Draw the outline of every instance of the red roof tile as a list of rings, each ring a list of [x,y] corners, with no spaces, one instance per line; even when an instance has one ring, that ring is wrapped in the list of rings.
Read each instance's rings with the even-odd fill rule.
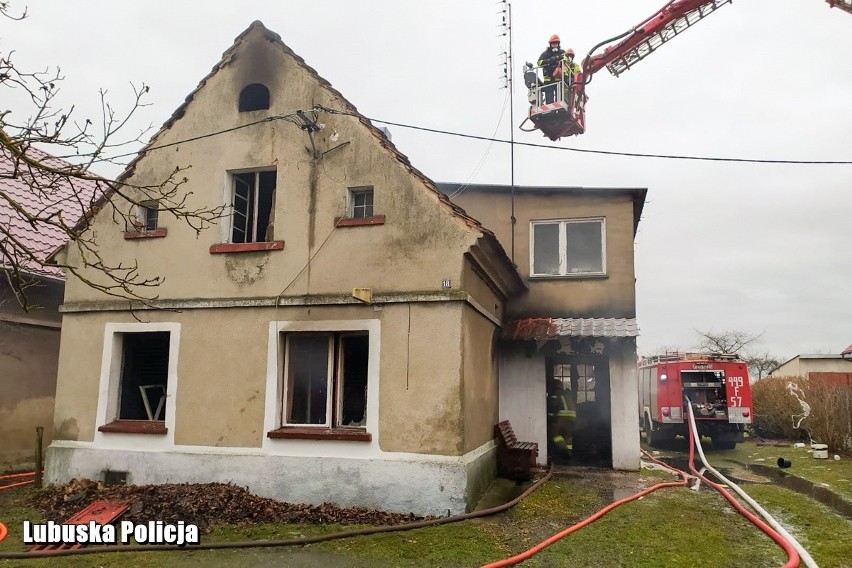
[[[19,159],[16,170],[15,160],[8,148],[0,145],[0,239],[2,250],[18,258],[17,264],[23,270],[30,273],[58,278],[63,278],[62,270],[24,257],[25,251],[30,251],[41,261],[45,261],[54,251],[68,241],[66,231],[43,221],[48,217],[60,214],[67,226],[73,226],[92,206],[94,197],[98,190],[98,182],[67,177],[61,172],[76,169],[72,164],[33,147],[27,149],[26,154],[30,159],[40,161],[55,172],[47,172],[32,168]],[[0,266],[9,267],[9,258],[0,258]],[[27,217],[35,217],[32,222]],[[13,203],[20,207],[19,211]]]

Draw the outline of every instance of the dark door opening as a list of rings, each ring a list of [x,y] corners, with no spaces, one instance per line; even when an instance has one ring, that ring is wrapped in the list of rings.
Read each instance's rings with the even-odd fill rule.
[[[554,463],[568,465],[591,465],[611,468],[612,461],[609,361],[607,356],[556,355],[547,359],[547,421],[548,455]]]

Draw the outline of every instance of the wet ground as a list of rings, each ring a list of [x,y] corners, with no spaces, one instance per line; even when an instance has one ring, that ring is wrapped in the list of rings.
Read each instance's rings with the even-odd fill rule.
[[[708,461],[725,476],[742,487],[748,493],[747,485],[760,484],[772,484],[802,494],[827,506],[847,519],[852,520],[852,504],[836,493],[825,487],[788,473],[779,467],[760,464],[748,464],[737,461],[734,465],[718,466],[713,463],[712,459],[708,457]],[[670,465],[689,473],[688,458],[688,442],[679,438],[671,446],[664,451],[656,451],[642,443],[645,449],[659,455],[654,456]],[[701,466],[700,458],[696,455],[695,462],[696,467],[700,470]],[[714,481],[721,481],[716,479],[708,471],[707,476]]]

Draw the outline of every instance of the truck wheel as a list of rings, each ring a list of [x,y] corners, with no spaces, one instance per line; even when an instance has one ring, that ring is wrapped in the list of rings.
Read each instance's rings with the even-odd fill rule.
[[[737,442],[732,440],[725,439],[718,437],[711,437],[712,447],[717,450],[731,450],[735,449]]]
[[[660,448],[664,444],[667,439],[661,431],[654,431],[653,426],[651,423],[646,422],[646,437],[648,445],[654,448]]]

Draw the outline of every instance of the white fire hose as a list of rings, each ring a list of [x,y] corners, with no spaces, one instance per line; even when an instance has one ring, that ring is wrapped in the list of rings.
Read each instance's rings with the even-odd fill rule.
[[[785,529],[764,509],[738,486],[719,472],[708,463],[703,451],[697,429],[691,401],[687,398],[687,405],[690,417],[690,423],[691,431],[700,458],[705,468],[709,471],[718,479],[730,487],[758,513],[762,516],[767,523],[778,533],[793,546],[799,555],[802,562],[809,568],[818,568],[818,566],[810,555],[792,535]]]

